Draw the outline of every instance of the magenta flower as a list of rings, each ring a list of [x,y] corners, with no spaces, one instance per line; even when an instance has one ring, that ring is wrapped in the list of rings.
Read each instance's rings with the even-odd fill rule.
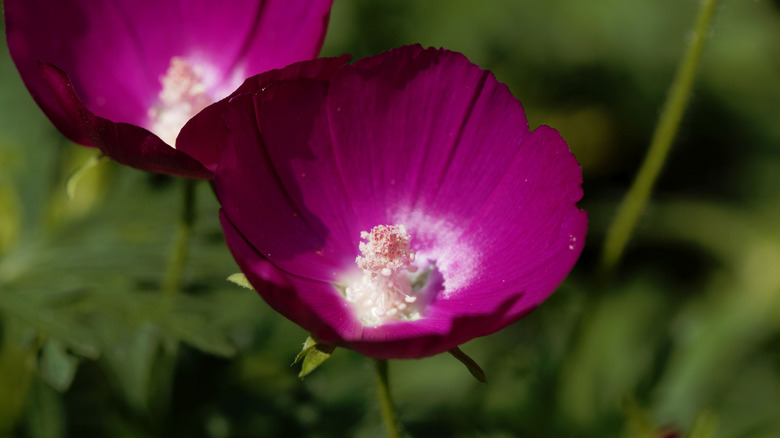
[[[51,121],[71,141],[100,149],[104,154],[121,163],[144,170],[196,178],[208,178],[212,174],[197,161],[174,148],[178,132],[190,117],[209,104],[228,95],[245,77],[316,56],[323,41],[332,0],[233,0],[218,2],[199,0],[152,1],[148,0],[6,0],[4,4],[7,39],[12,57],[29,91]]]
[[[471,339],[495,332],[532,311],[558,287],[575,263],[583,247],[588,217],[576,205],[582,196],[580,167],[559,133],[543,126],[530,133],[523,109],[504,84],[457,53],[411,46],[401,48],[346,65],[343,59],[323,59],[302,63],[248,80],[240,94],[204,110],[184,128],[182,136],[191,140],[185,147],[196,155],[215,141],[225,145],[215,169],[215,188],[222,207],[222,222],[229,247],[246,277],[273,308],[312,333],[320,342],[347,347],[374,358],[416,358],[447,351]],[[211,137],[201,141],[189,132],[211,132]]]

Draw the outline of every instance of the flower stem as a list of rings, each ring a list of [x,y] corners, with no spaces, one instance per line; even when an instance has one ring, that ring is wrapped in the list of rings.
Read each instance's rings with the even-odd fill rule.
[[[195,187],[196,181],[189,179],[183,179],[183,194],[181,215],[178,221],[175,240],[171,251],[163,284],[161,289],[165,295],[172,296],[180,291],[182,275],[186,263],[188,246],[192,228],[195,220]]]
[[[397,416],[395,410],[392,400],[389,387],[388,364],[387,360],[376,359],[375,362],[376,375],[377,379],[378,393],[380,400],[381,415],[386,429],[388,438],[400,438],[400,432],[397,420]]]
[[[696,24],[685,54],[678,68],[650,144],[647,155],[633,183],[622,202],[608,230],[600,263],[600,269],[605,277],[610,274],[619,261],[629,238],[644,210],[658,175],[667,157],[692,91],[694,81],[709,27],[719,0],[702,0]]]

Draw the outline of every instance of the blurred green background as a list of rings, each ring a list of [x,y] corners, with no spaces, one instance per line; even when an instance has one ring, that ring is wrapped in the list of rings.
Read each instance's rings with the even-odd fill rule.
[[[648,209],[613,280],[596,284],[593,275],[607,224],[640,163],[695,18],[698,1],[616,0],[373,1],[336,0],[322,56],[350,53],[359,58],[412,42],[458,50],[505,82],[524,105],[532,126],[547,124],[560,130],[583,166],[585,197],[581,204],[591,217],[587,246],[578,266],[552,298],[528,317],[498,333],[462,346],[487,372],[487,386],[473,380],[463,366],[448,355],[391,363],[391,381],[406,434],[421,437],[780,437],[780,59],[780,1],[723,0],[716,15],[689,110]],[[206,183],[197,187],[197,219],[184,276],[183,293],[168,301],[159,292],[179,216],[181,182],[108,163],[86,173],[72,201],[65,198],[64,181],[92,152],[66,142],[48,122],[26,92],[3,44],[0,58],[0,435],[27,437],[310,437],[382,436],[371,361],[343,348],[302,382],[291,364],[307,333],[269,310],[255,294],[224,280],[238,269],[223,244],[214,197]]]

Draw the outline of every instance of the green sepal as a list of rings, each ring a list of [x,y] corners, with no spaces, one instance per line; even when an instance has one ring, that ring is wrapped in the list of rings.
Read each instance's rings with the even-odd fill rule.
[[[313,371],[329,358],[335,349],[335,346],[327,344],[318,343],[312,336],[309,336],[304,343],[301,351],[296,357],[293,364],[296,364],[302,361],[301,370],[298,375],[299,379],[304,377]]]
[[[243,273],[236,273],[229,276],[227,280],[233,283],[243,287],[254,291],[255,290],[249,282],[246,277]]]
[[[78,183],[87,171],[104,162],[108,161],[108,157],[101,153],[96,153],[85,161],[85,162],[71,173],[68,177],[65,183],[65,188],[67,199],[73,199]]]
[[[487,380],[485,372],[482,369],[474,360],[461,350],[457,347],[454,348],[447,351],[450,353],[450,354],[464,364],[475,379],[483,383],[487,383]]]

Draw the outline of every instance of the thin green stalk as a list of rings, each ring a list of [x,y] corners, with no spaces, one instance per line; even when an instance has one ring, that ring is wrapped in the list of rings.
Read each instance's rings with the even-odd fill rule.
[[[382,419],[386,429],[388,438],[400,438],[400,431],[394,406],[392,400],[389,387],[388,364],[387,360],[382,360],[376,359],[375,364],[379,399]]]
[[[708,30],[718,2],[717,0],[702,0],[695,28],[685,54],[679,66],[669,91],[668,97],[661,114],[649,147],[647,155],[632,185],[622,202],[608,230],[600,263],[602,274],[607,277],[619,262],[628,240],[645,208],[653,187],[669,151],[690,97]]]
[[[196,181],[189,179],[183,179],[183,194],[181,215],[178,221],[175,240],[169,259],[162,287],[163,293],[169,296],[173,296],[180,290],[183,270],[186,264],[187,254],[191,232],[195,219],[195,187]]]

